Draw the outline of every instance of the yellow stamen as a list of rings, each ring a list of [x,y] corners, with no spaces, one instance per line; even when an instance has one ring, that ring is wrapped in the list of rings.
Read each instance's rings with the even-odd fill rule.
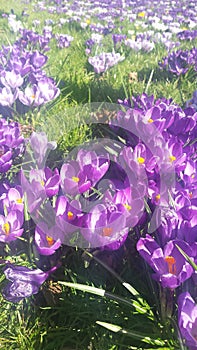
[[[44,180],[43,180],[39,183],[43,186],[45,185],[45,184]]]
[[[70,211],[69,210],[67,214],[68,220],[71,220],[73,218],[74,214]]]
[[[33,98],[31,99],[35,99],[35,95],[30,96]]]
[[[146,159],[142,157],[138,157],[137,159],[139,164],[144,164],[145,160]]]
[[[156,198],[156,199],[158,202],[161,196],[159,195],[161,194],[157,194],[155,198]]]
[[[172,156],[169,157],[170,161],[173,162],[176,160],[176,157],[172,155]]]
[[[19,204],[23,203],[23,199],[21,198],[20,198],[15,201]]]
[[[6,236],[8,236],[10,232],[10,225],[7,221],[3,226],[3,230]]]
[[[133,208],[131,206],[126,203],[125,202],[124,207],[129,211]]]
[[[168,268],[169,273],[174,274],[176,274],[176,261],[174,257],[170,256],[166,256],[164,260],[167,262]]]
[[[79,182],[79,177],[77,177],[73,176],[72,179],[74,182]]]
[[[86,24],[90,25],[91,21],[90,19],[86,19]]]
[[[52,237],[46,235],[46,239],[49,246],[50,248],[54,243],[54,241]]]
[[[103,236],[107,237],[111,236],[112,231],[113,231],[111,227],[105,227],[104,229],[103,227],[102,234]]]
[[[154,121],[151,117],[149,120],[148,118],[148,122],[151,123]]]

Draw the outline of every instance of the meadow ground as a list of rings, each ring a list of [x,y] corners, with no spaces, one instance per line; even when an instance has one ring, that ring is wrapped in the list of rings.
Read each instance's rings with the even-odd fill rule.
[[[10,158],[0,163],[0,212],[1,240],[0,253],[2,260],[0,282],[3,293],[1,297],[0,340],[0,350],[95,350],[192,349],[196,341],[196,318],[192,320],[192,330],[190,335],[187,327],[180,326],[182,316],[177,313],[177,297],[188,290],[195,299],[196,285],[194,274],[196,258],[195,238],[196,222],[196,123],[197,99],[192,93],[197,90],[197,52],[195,48],[197,41],[197,28],[195,2],[180,1],[176,4],[169,2],[112,1],[88,1],[40,0],[28,1],[0,0],[0,42],[1,46],[0,61],[1,82],[0,91],[0,112],[5,119],[19,122],[23,131],[30,135],[32,131],[45,132],[49,141],[57,141],[57,147],[47,160],[48,167],[61,169],[63,160],[78,147],[77,151],[93,139],[95,150],[101,139],[107,138],[113,140],[115,151],[109,148],[113,158],[120,145],[136,147],[138,164],[132,163],[132,174],[144,175],[138,169],[145,161],[143,146],[130,136],[132,131],[110,128],[106,121],[113,120],[119,102],[124,101],[128,105],[130,97],[144,96],[133,102],[138,113],[143,113],[147,125],[155,124],[171,152],[170,161],[175,163],[175,190],[169,193],[171,216],[167,217],[160,231],[155,230],[152,235],[156,242],[149,243],[157,245],[165,265],[153,262],[145,236],[149,227],[148,222],[160,197],[156,165],[146,148],[148,162],[145,169],[148,180],[146,199],[134,197],[130,206],[122,193],[124,203],[120,209],[120,197],[112,197],[119,213],[144,205],[146,217],[137,224],[135,216],[118,250],[103,243],[101,249],[94,244],[89,248],[83,245],[63,244],[51,255],[41,252],[41,242],[36,245],[34,234],[35,226],[26,212],[24,221],[17,215],[17,225],[20,221],[24,231],[17,240],[17,233],[10,233],[11,225],[6,219],[4,199],[9,191],[3,183],[14,182],[18,168],[16,162],[8,173],[3,166],[9,163]],[[35,293],[37,282],[27,282],[17,275],[19,285],[26,283],[24,290],[8,291],[6,296],[5,260],[15,265],[41,269],[45,272],[55,264],[59,267],[40,287],[39,292]],[[114,179],[116,190],[120,194],[126,183],[124,171],[120,168],[114,169],[111,161],[108,171],[110,175],[103,180]],[[99,181],[98,169],[86,168],[81,159],[88,186],[89,173]],[[2,151],[0,158],[9,151],[4,144],[4,123],[0,126]],[[103,201],[102,187],[97,187],[94,182],[93,198]],[[104,241],[110,240],[111,228],[107,222],[102,235]],[[94,107],[97,113],[95,123],[88,106],[85,110],[84,105]],[[121,154],[126,169],[130,161],[125,152]],[[55,243],[47,232],[48,249]],[[175,245],[179,241],[186,255],[182,255]],[[98,220],[113,220],[109,212]],[[80,178],[72,172],[72,180],[80,184]],[[74,199],[68,185],[68,200]],[[75,214],[67,209],[67,220]],[[111,53],[110,59],[104,59],[103,53]],[[127,123],[134,126],[129,118],[123,126],[127,129]],[[153,270],[158,277],[157,281],[151,277]],[[163,275],[170,275],[171,280],[163,280]],[[104,102],[106,116],[100,109]],[[141,241],[137,252],[136,243],[142,237]],[[158,159],[162,156],[159,152],[153,155]],[[170,241],[174,248],[165,248]],[[190,233],[188,241],[185,234],[188,229]],[[7,48],[16,45],[13,52]],[[52,180],[50,190],[56,187]],[[127,223],[128,217],[126,213],[123,221]],[[99,160],[99,167],[103,167],[103,161]],[[145,133],[149,139],[149,128]],[[171,109],[169,100],[173,100]]]

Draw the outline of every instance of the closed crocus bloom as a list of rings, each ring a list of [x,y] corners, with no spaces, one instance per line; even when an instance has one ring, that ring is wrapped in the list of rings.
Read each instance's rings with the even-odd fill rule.
[[[49,142],[47,138],[47,136],[44,132],[36,133],[38,132],[33,132],[31,135],[30,140],[30,144],[32,149],[34,153],[34,158],[38,167],[39,168],[43,168],[45,164],[45,162],[50,151],[55,149],[57,145],[56,142]]]
[[[140,238],[137,244],[137,249],[141,256],[144,258],[154,271],[153,278],[161,283],[162,287],[166,288],[175,289],[191,276],[193,273],[193,269],[180,252],[176,246],[177,244],[192,260],[192,251],[190,247],[186,242],[179,240],[174,240],[170,241],[165,245],[163,249],[156,242],[149,234],[144,238]]]
[[[23,299],[39,292],[39,288],[45,281],[48,277],[50,273],[51,273],[57,269],[56,265],[48,271],[46,272],[39,269],[30,269],[24,266],[16,266],[11,264],[7,264],[7,265],[4,269],[4,273],[6,277],[10,282],[3,288],[2,295],[9,301],[14,302],[18,302]]]
[[[44,55],[38,51],[34,51],[30,59],[30,63],[37,69],[42,67],[47,61],[48,57],[45,55]]]
[[[189,350],[196,350],[197,348],[197,306],[195,302],[191,296],[189,292],[181,293],[178,299],[178,323],[181,334],[184,340],[186,345],[188,346]]]

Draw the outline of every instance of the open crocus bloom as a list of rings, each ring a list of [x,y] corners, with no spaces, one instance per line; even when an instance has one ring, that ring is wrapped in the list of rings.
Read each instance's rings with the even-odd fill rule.
[[[180,252],[176,246],[177,244],[192,260],[192,251],[190,247],[186,242],[177,240],[173,240],[168,242],[162,249],[152,237],[148,235],[144,238],[140,238],[137,244],[137,249],[140,254],[147,262],[155,272],[153,276],[154,279],[161,283],[162,287],[167,288],[173,289],[177,287],[191,276],[193,272],[193,269]]]

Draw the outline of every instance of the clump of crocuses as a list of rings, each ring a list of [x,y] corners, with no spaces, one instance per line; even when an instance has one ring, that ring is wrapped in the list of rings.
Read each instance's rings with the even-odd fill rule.
[[[169,55],[163,58],[161,62],[159,62],[159,65],[161,69],[165,69],[165,70],[178,76],[185,74],[190,68],[193,68],[196,72],[196,55],[197,49],[195,48],[190,49],[192,50],[182,50],[180,49],[176,51],[172,51]]]
[[[13,117],[14,113],[22,114],[41,106],[55,99],[60,93],[60,91],[56,85],[55,80],[48,76],[43,69],[48,59],[47,55],[44,53],[49,49],[48,46],[49,40],[42,35],[40,35],[29,30],[21,30],[21,36],[13,45],[3,46],[0,52],[0,72],[1,76],[0,83],[0,113],[4,116]]]
[[[99,73],[97,74],[103,73],[109,69],[111,67],[115,65],[119,62],[123,61],[125,58],[125,57],[120,55],[120,53],[110,52],[104,52],[100,54],[92,57],[90,57],[88,58],[88,62],[93,66],[95,73]]]

